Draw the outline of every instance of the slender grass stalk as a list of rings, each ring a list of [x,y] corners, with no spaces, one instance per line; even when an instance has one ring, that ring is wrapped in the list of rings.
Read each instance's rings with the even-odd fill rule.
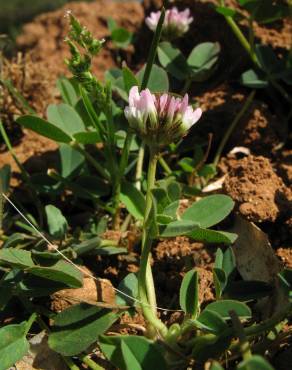
[[[165,16],[165,8],[163,7],[161,11],[161,14],[156,28],[152,42],[150,49],[144,74],[143,79],[141,86],[141,90],[145,89],[147,87],[150,75],[154,61],[156,56],[158,44],[160,40],[162,31],[162,27],[164,22]]]
[[[244,104],[242,108],[238,113],[233,120],[231,124],[225,132],[225,133],[220,143],[214,158],[214,159],[213,163],[216,167],[218,163],[222,154],[223,150],[233,131],[236,126],[240,120],[244,115],[250,106],[254,98],[255,94],[255,90],[253,90],[249,95]]]
[[[156,314],[156,298],[150,262],[150,254],[152,242],[152,238],[150,236],[150,217],[152,205],[152,195],[151,191],[155,184],[155,179],[157,163],[157,154],[154,148],[150,148],[150,153],[147,180],[146,204],[145,208],[142,239],[142,246],[139,275],[139,294],[142,305],[143,314],[151,327],[159,331],[162,336],[165,336],[167,332],[167,328],[158,318]],[[155,336],[155,331],[152,331],[152,336]]]
[[[23,181],[27,183],[29,188],[29,191],[33,199],[38,213],[39,221],[41,228],[43,225],[43,207],[41,203],[37,193],[32,183],[31,184],[30,176],[24,167],[19,160],[14,151],[10,140],[7,134],[1,119],[0,120],[0,132],[7,147],[9,151],[10,155],[11,155],[20,171]]]

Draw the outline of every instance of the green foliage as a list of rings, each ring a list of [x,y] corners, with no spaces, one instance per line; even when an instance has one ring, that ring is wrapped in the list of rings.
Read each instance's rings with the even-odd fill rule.
[[[51,349],[65,356],[71,356],[76,355],[87,349],[92,344],[98,340],[99,335],[103,334],[114,322],[118,319],[119,315],[109,310],[96,307],[82,303],[77,305],[72,306],[55,316],[53,329],[49,337],[48,343]]]
[[[45,208],[47,219],[48,226],[50,235],[55,238],[58,239],[63,239],[65,236],[68,228],[68,224],[66,219],[63,215],[61,211],[59,209],[52,205],[47,205]]]
[[[167,92],[169,89],[169,82],[167,74],[162,68],[154,64],[151,71],[149,78],[148,85],[147,85],[150,90],[154,92]],[[141,84],[144,77],[145,70],[145,66],[137,73],[136,77],[139,82],[139,84]]]
[[[180,305],[186,314],[188,314],[192,317],[195,317],[198,311],[199,301],[198,296],[199,292],[198,279],[198,272],[195,270],[190,270],[184,277],[181,285],[180,292]]]
[[[117,336],[111,337],[105,336],[101,336],[99,341],[101,349],[104,354],[110,361],[113,365],[123,370],[130,370],[134,369],[141,370],[147,370],[151,368],[155,368],[163,370],[167,370],[167,366],[163,356],[162,349],[155,343],[143,337],[135,336]]]
[[[202,228],[207,228],[212,226],[218,223],[224,219],[232,210],[234,206],[234,202],[229,196],[223,195],[217,194],[219,195],[212,195],[204,198],[194,203],[183,213],[182,218],[185,220],[191,220],[198,223]]]
[[[53,140],[57,142],[65,143],[69,143],[72,139],[68,134],[61,129],[55,125],[44,120],[38,117],[32,116],[26,115],[28,116],[24,116],[17,118],[16,122],[20,124],[26,128],[30,129],[39,134]]]
[[[5,326],[0,329],[0,356],[1,360],[0,365],[0,370],[6,370],[12,366],[13,366],[16,361],[21,360],[24,355],[26,355],[29,349],[29,344],[26,338],[27,323],[25,322],[19,324],[14,324]]]
[[[193,80],[198,82],[203,81],[209,77],[213,71],[218,59],[220,51],[220,45],[217,43],[206,42],[198,45],[194,48],[187,59],[187,63],[191,70],[191,77]]]
[[[133,34],[124,28],[118,26],[116,22],[112,19],[114,18],[109,18],[107,22],[108,26],[108,28],[111,34],[111,38],[115,45],[119,48],[127,48],[127,46],[131,43],[133,38]]]
[[[251,318],[251,311],[249,307],[245,304],[244,303],[233,300],[221,300],[210,303],[206,306],[205,310],[208,310],[214,312],[218,314],[224,319],[230,319],[230,315],[229,312],[231,311],[235,311],[235,312],[239,318],[243,319],[247,319]]]
[[[262,357],[258,355],[253,355],[253,356],[241,362],[237,367],[238,370],[273,370],[273,367]]]

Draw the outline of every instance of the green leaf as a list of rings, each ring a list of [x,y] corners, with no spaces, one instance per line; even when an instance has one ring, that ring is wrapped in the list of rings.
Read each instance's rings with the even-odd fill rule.
[[[260,65],[263,71],[265,71],[269,76],[274,75],[279,73],[280,72],[285,68],[284,61],[279,59],[274,51],[271,46],[258,44],[255,47],[255,52]]]
[[[47,112],[47,116],[49,121],[67,134],[72,136],[76,133],[83,132],[85,128],[84,124],[79,115],[74,108],[69,105],[65,104],[53,105],[54,104],[48,106]]]
[[[123,78],[125,90],[128,94],[132,86],[139,86],[139,83],[136,77],[132,71],[126,66],[124,66],[122,70],[123,74]]]
[[[234,253],[231,247],[229,247],[224,253],[223,257],[222,266],[223,269],[226,274],[227,278],[231,278],[230,277],[234,272],[236,268],[236,262]]]
[[[31,253],[28,251],[19,249],[11,248],[3,248],[5,249],[0,249],[0,264],[8,265],[10,266],[22,268],[26,268],[34,266],[34,263],[31,258]]]
[[[74,288],[78,288],[82,287],[83,279],[81,271],[72,265],[68,263],[63,260],[61,260],[50,266],[36,266],[28,268],[27,272],[40,277],[48,279],[54,281],[63,283],[70,287]]]
[[[119,290],[123,292],[127,295],[134,298],[134,299],[138,298],[138,281],[137,277],[135,273],[129,273],[121,282],[118,287]],[[116,299],[116,304],[119,305],[130,305],[132,306],[135,302],[130,298],[126,296],[119,292],[117,292]]]
[[[75,173],[85,161],[84,156],[79,152],[70,146],[66,144],[60,144],[59,149],[60,158],[61,162],[61,176],[66,179]]]
[[[193,158],[185,157],[178,162],[178,164],[182,169],[184,172],[188,173],[192,173],[194,171],[195,163],[194,159]]]
[[[157,51],[159,60],[161,64],[167,71],[169,73],[173,76],[179,80],[183,80],[186,79],[190,71],[185,58],[179,49],[175,48],[168,42],[163,42],[159,44]]]
[[[228,328],[227,324],[221,316],[217,313],[216,312],[205,309],[194,322],[199,329],[216,334],[219,334],[223,332]]]
[[[169,237],[173,237],[187,234],[198,227],[198,223],[193,221],[187,220],[176,220],[178,221],[171,222],[165,226],[161,228],[160,233],[160,237],[165,238]]]
[[[167,92],[169,89],[169,82],[167,74],[161,67],[159,67],[155,64],[153,64],[149,79],[147,86],[152,92]],[[139,85],[141,85],[144,76],[145,70],[145,65],[136,75],[137,78],[139,82]]]
[[[209,77],[214,67],[218,60],[220,51],[220,47],[219,43],[205,42],[196,46],[192,51],[189,56],[187,60],[187,64],[188,64],[192,71],[192,79],[199,82],[204,80]]]
[[[39,134],[43,136],[53,140],[59,142],[69,143],[72,139],[70,136],[58,127],[38,117],[33,116],[29,115],[25,115],[16,119],[16,122],[25,127],[26,128],[30,129]]]
[[[10,180],[11,176],[11,169],[10,165],[6,164],[0,169],[0,192],[7,193],[9,189]]]
[[[120,28],[115,28],[111,33],[111,37],[113,41],[117,46],[121,48],[125,48],[131,43],[133,35],[130,31],[126,30],[125,28],[119,27]]]
[[[126,207],[130,214],[136,218],[136,219],[141,220],[144,218],[145,204],[145,199],[142,193],[132,184],[128,182],[123,182],[121,188],[120,200],[124,203]]]
[[[238,14],[236,10],[232,8],[224,6],[217,6],[215,9],[217,13],[218,13],[225,16],[233,18]]]
[[[178,182],[172,181],[167,185],[167,188],[166,188],[168,196],[171,202],[173,202],[179,200],[180,200],[181,194],[181,188]]]
[[[99,336],[105,332],[118,318],[118,314],[105,309],[101,309],[95,306],[91,306],[87,304],[81,303],[82,304],[75,305],[63,311],[55,317],[53,330],[49,336],[48,344],[51,349],[65,356],[74,356],[88,349],[89,346],[97,341]]]
[[[213,277],[215,289],[216,297],[216,299],[220,299],[225,287],[226,287],[227,282],[227,278],[225,273],[223,269],[219,268],[213,268]]]
[[[230,213],[234,206],[234,202],[231,197],[224,195],[219,194],[217,195],[211,195],[201,199],[190,206],[182,215],[182,219],[187,220],[191,220],[200,224],[200,227],[207,228],[212,226],[218,223],[224,219]]]
[[[115,336],[109,337],[105,336],[101,336],[99,342],[101,350],[111,363],[116,367],[122,370],[146,370],[153,369],[166,370],[167,366],[161,349],[158,345],[143,337],[137,336]]]
[[[228,245],[233,244],[237,237],[237,234],[220,231],[208,229],[200,228],[198,227],[197,229],[188,234],[188,238],[189,237],[197,241],[200,241],[212,244],[215,243],[220,244],[222,243]]]
[[[60,77],[57,81],[57,86],[61,94],[63,101],[67,104],[73,107],[77,103],[78,99],[78,97],[74,88],[74,87],[70,81],[70,80],[65,77]]]
[[[235,311],[238,317],[243,319],[247,319],[251,318],[251,311],[249,307],[245,304],[244,303],[233,300],[222,300],[214,302],[213,302],[206,306],[205,310],[213,311],[220,315],[223,319],[228,319],[230,318],[229,311]]]
[[[95,144],[101,142],[102,142],[102,140],[98,132],[96,131],[89,132],[89,131],[87,132],[78,132],[73,135],[74,139],[79,143],[82,144]]]
[[[195,270],[190,270],[190,271],[186,273],[183,279],[180,289],[180,299],[179,297],[181,307],[185,313],[190,315],[193,317],[197,315],[199,303],[198,294],[199,290],[198,283],[198,272]]]
[[[115,20],[111,17],[110,16],[107,20],[107,26],[110,32],[112,32],[117,28],[117,24]]]
[[[26,328],[27,322],[20,323],[22,324],[9,325],[5,326],[0,329],[0,370],[6,370],[12,366],[13,366],[15,362],[22,359],[24,355],[28,352],[29,348],[29,344],[26,338]]]
[[[163,215],[166,216],[173,218],[171,219],[176,219],[177,217],[177,212],[179,205],[179,200],[177,200],[171,203],[167,206],[165,207],[163,211]]]
[[[58,239],[64,239],[66,233],[68,228],[68,224],[66,219],[63,215],[61,211],[59,209],[52,205],[47,205],[45,208],[48,226],[50,235],[55,238]]]
[[[257,89],[266,88],[268,85],[268,81],[263,78],[259,77],[258,73],[257,73],[252,69],[250,69],[243,73],[242,74],[240,80],[243,85],[252,88]]]
[[[236,369],[239,370],[274,370],[274,369],[269,363],[269,362],[262,357],[258,355],[253,355],[253,356],[243,361],[238,365]]]

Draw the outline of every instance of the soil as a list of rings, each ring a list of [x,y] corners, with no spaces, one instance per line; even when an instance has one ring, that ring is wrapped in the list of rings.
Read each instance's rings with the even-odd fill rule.
[[[292,267],[291,237],[292,227],[292,194],[291,190],[292,170],[292,151],[287,140],[287,125],[270,97],[261,92],[257,92],[255,99],[231,136],[219,165],[219,177],[226,174],[222,190],[236,201],[236,212],[248,220],[256,223],[268,236],[277,256],[286,267]],[[124,51],[121,56],[135,71],[145,60],[145,51],[151,40],[151,34],[143,23],[144,16],[161,4],[159,0],[144,0],[144,5],[127,1],[119,4],[118,12],[116,2],[100,0],[90,4],[73,3],[57,11],[41,15],[24,27],[22,35],[18,37],[17,43],[22,53],[5,71],[38,114],[45,115],[46,106],[61,99],[55,87],[56,77],[68,73],[63,61],[68,55],[68,49],[63,40],[67,31],[67,21],[64,17],[65,10],[69,8],[98,38],[106,38],[108,34],[106,20],[110,15],[122,26],[132,31],[138,30],[135,48]],[[191,89],[191,95],[203,109],[204,115],[189,136],[199,136],[206,140],[208,133],[214,134],[208,161],[212,161],[215,149],[220,141],[225,130],[231,123],[250,91],[238,86],[236,79],[240,73],[251,67],[249,60],[221,16],[215,13],[211,6],[213,2],[187,0],[183,2],[193,10],[194,18],[189,37],[185,40],[182,47],[187,54],[195,44],[205,41],[219,41],[222,48],[220,63],[216,72],[207,83],[194,84]],[[158,295],[158,306],[177,310],[179,286],[185,273],[191,268],[198,268],[200,276],[200,303],[206,304],[214,298],[212,268],[215,258],[216,247],[193,242],[184,236],[172,239],[161,241],[153,248],[152,263]],[[124,255],[85,260],[86,266],[98,276],[111,282],[115,287],[130,272],[138,272],[139,251],[136,247],[137,236],[135,232],[120,236],[110,231],[103,236],[109,239],[125,238],[131,240],[128,255]],[[14,144],[14,151],[30,173],[53,167],[58,159],[56,144],[24,129],[23,136],[17,135]],[[273,27],[256,25],[256,35],[263,42],[276,47],[279,53],[291,46],[291,25],[287,20]],[[94,62],[93,69],[97,76],[102,79],[106,69],[117,66],[115,49],[108,40],[103,50]],[[89,301],[98,299],[107,303],[113,303],[112,286],[102,287],[104,295],[98,296],[95,282],[85,279],[87,285],[75,294],[81,299]],[[137,324],[137,327],[119,328],[120,332],[139,333],[144,322],[139,314],[133,318],[123,317],[121,324]],[[14,175],[13,187],[18,184],[18,170],[9,153],[3,147],[0,156],[0,169],[3,164],[11,164]],[[5,102],[6,124],[10,123],[13,115],[22,113],[19,107],[11,97]],[[68,305],[68,298],[53,298],[52,308],[59,311]],[[172,313],[162,312],[162,316],[167,323],[178,322],[181,317],[179,312]],[[234,154],[228,152],[235,147],[244,147]]]

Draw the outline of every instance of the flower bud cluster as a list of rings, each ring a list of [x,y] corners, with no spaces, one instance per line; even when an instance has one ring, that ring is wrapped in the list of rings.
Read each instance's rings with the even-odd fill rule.
[[[187,8],[183,11],[179,11],[175,6],[171,9],[166,10],[164,22],[162,28],[162,37],[165,39],[170,41],[179,37],[186,33],[189,29],[189,25],[192,23],[193,19],[190,15],[190,10],[191,9]],[[151,12],[150,16],[146,18],[145,22],[152,31],[156,30],[157,26],[161,13],[160,11],[156,12]]]
[[[130,126],[148,145],[155,146],[164,146],[181,139],[188,131],[201,117],[202,111],[200,108],[194,110],[189,104],[187,93],[183,98],[174,96],[170,94],[151,94],[149,89],[142,90],[139,94],[138,86],[131,87],[129,95],[129,104],[125,109],[125,114]]]

